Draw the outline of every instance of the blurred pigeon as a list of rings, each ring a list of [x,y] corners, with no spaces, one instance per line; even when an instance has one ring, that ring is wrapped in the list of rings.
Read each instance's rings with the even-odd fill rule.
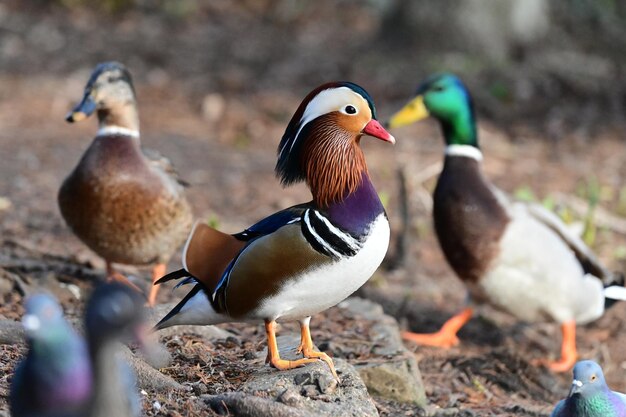
[[[120,346],[119,342],[134,341],[143,343],[144,315],[144,310],[142,298],[127,286],[117,283],[103,284],[96,288],[86,308],[85,319],[85,325],[89,347],[92,359],[95,387],[94,394],[89,409],[88,417],[128,417],[141,415],[141,403],[138,393],[135,375],[129,366],[118,355]]]
[[[602,369],[598,364],[590,360],[577,362],[572,373],[574,377],[570,391],[567,398],[559,402],[552,413],[550,417],[626,417],[626,395],[616,392],[610,390],[605,381]]]
[[[12,417],[56,417],[79,416],[89,400],[92,393],[92,374],[88,350],[85,342],[64,319],[61,307],[51,295],[39,294],[29,297],[25,304],[26,313],[22,321],[25,329],[29,351],[26,357],[17,367],[12,383],[10,397],[10,406]]]

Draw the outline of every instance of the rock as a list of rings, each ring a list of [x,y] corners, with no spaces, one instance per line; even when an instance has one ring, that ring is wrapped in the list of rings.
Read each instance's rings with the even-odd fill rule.
[[[167,348],[158,342],[156,335],[151,335],[148,340],[143,349],[140,353],[141,358],[154,368],[157,369],[165,368],[171,365],[173,358]]]
[[[200,397],[213,411],[220,415],[235,415],[239,417],[316,417],[314,413],[292,407],[272,400],[251,395],[240,392],[234,392],[220,395],[205,395]]]
[[[315,381],[320,392],[324,394],[332,394],[338,386],[338,382],[332,375],[328,374],[320,374]]]
[[[401,358],[395,358],[388,363],[360,365],[357,369],[366,386],[371,395],[406,403],[414,403],[421,406],[425,405],[426,399],[417,368],[417,361],[412,357]]]
[[[280,372],[267,366],[258,370],[244,385],[241,390],[248,397],[237,397],[236,400],[244,403],[252,396],[256,404],[258,396],[278,401],[281,408],[278,411],[268,407],[265,411],[256,410],[254,414],[243,414],[256,417],[275,416],[272,412],[281,412],[288,410],[289,414],[283,415],[326,416],[357,416],[361,417],[378,416],[376,408],[355,368],[342,359],[334,359],[335,365],[342,382],[338,385],[328,379],[334,380],[326,364],[322,362],[308,364],[304,367]],[[283,341],[290,337],[282,335]],[[293,335],[293,340],[300,340]]]
[[[355,366],[371,395],[400,402],[416,404],[423,407],[426,403],[425,391],[415,356],[403,345],[398,325],[395,319],[385,314],[380,305],[365,299],[354,297],[341,303],[339,307],[373,322],[370,332],[370,338],[374,343],[373,354],[384,357],[384,362],[380,357],[369,360],[360,361]]]
[[[0,320],[0,345],[13,345],[17,344],[24,343],[24,337],[25,337],[23,328],[20,322],[4,319],[6,320]]]
[[[0,295],[5,295],[11,293],[13,290],[14,292],[16,275],[15,274],[4,269],[0,267]]]
[[[279,401],[286,405],[297,408],[301,408],[302,398],[300,394],[296,390],[292,388],[288,388],[278,397],[278,401]]]
[[[186,390],[186,388],[168,376],[163,374],[155,369],[141,358],[132,353],[129,348],[120,344],[120,347],[123,357],[132,368],[136,375],[139,388],[144,389],[152,389],[157,391],[172,390]]]

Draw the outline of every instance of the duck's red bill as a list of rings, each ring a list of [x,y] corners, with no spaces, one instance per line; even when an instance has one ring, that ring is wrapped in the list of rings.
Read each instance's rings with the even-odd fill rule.
[[[395,144],[395,138],[388,132],[384,128],[377,120],[373,119],[365,125],[364,129],[363,127],[362,133],[379,139],[385,141]]]

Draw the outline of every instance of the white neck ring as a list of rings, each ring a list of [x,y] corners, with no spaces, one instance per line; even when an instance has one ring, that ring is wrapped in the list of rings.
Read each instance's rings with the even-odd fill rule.
[[[477,148],[471,145],[460,145],[454,144],[446,146],[445,155],[448,156],[455,156],[466,157],[471,158],[478,161],[482,161],[483,157],[482,152]]]
[[[96,136],[113,136],[117,135],[128,136],[135,138],[139,138],[139,131],[118,126],[105,126],[100,128],[97,132]]]

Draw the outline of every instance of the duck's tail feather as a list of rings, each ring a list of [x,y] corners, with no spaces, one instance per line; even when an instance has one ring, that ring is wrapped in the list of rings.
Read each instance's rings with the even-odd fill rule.
[[[626,288],[622,286],[609,286],[604,289],[604,294],[605,298],[608,298],[613,300],[622,301],[626,301]]]
[[[159,330],[176,325],[208,325],[221,323],[231,321],[228,316],[218,313],[214,308],[210,300],[209,296],[204,290],[202,284],[197,284],[191,290],[169,313],[154,326],[153,331]]]
[[[155,283],[155,285],[157,284],[161,284],[169,281],[183,278],[190,277],[190,273],[183,268],[169,273],[158,279]]]
[[[626,301],[626,288],[624,285],[625,280],[623,273],[614,273],[612,279],[610,283],[605,285],[604,291],[605,303],[605,310],[613,305],[618,301]]]

